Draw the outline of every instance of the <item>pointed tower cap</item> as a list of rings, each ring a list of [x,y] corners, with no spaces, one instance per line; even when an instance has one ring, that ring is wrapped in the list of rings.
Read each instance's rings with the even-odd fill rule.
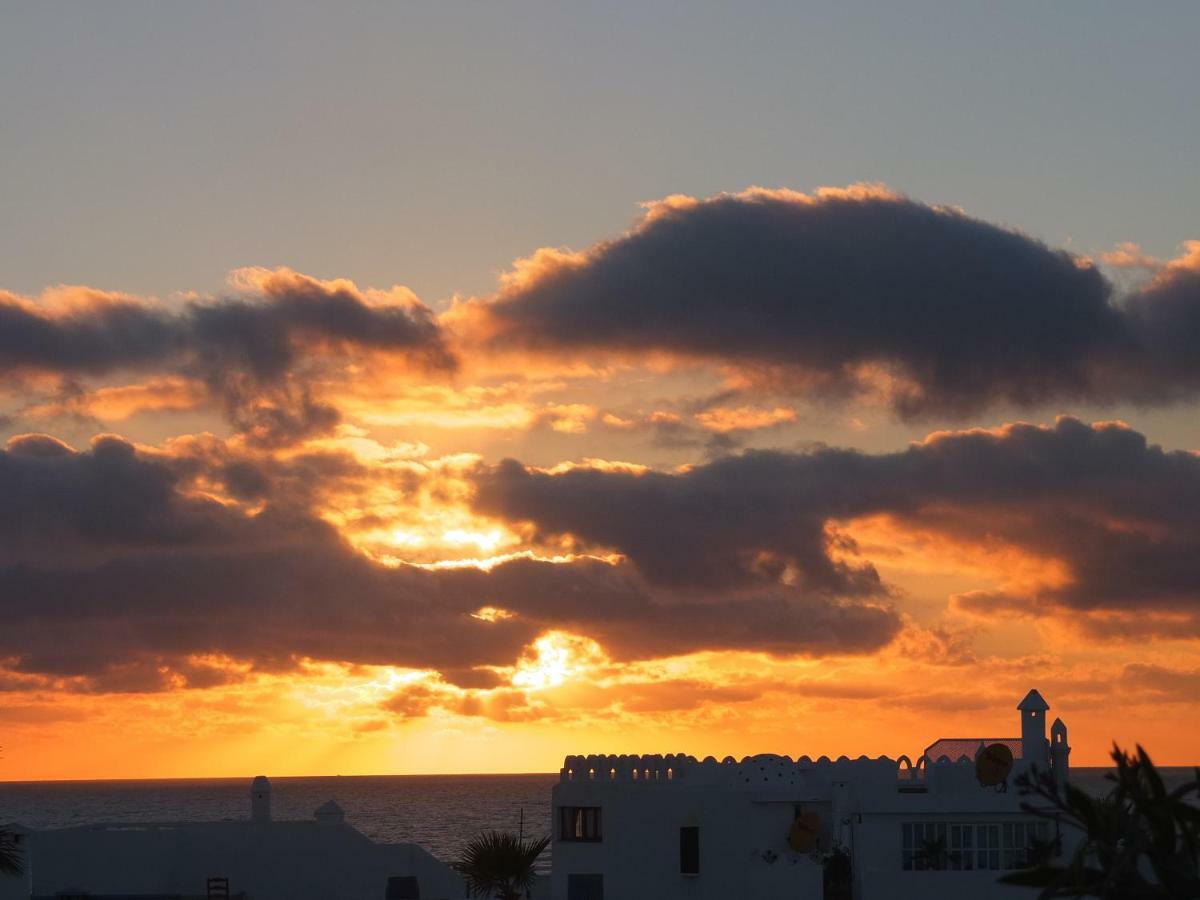
[[[1017,707],[1018,710],[1025,711],[1046,711],[1050,709],[1048,704],[1036,689],[1032,689],[1028,693]]]
[[[1066,732],[1066,726],[1061,717],[1056,718],[1051,727],[1052,733]]]

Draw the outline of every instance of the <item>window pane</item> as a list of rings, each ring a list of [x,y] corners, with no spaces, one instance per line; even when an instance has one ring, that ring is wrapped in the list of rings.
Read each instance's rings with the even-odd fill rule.
[[[680,873],[685,874],[699,874],[700,869],[699,850],[699,828],[694,826],[680,827]]]
[[[601,841],[601,807],[559,807],[559,836],[562,841]]]

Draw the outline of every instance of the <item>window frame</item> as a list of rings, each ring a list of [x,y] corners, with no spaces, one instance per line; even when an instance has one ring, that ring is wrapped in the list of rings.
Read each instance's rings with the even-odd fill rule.
[[[1033,840],[1047,840],[1048,822],[1036,819],[1007,819],[998,821],[912,820],[901,822],[901,870],[906,871],[1009,871],[1026,868]],[[922,848],[928,840],[942,841],[946,857],[940,865],[932,864],[922,856]]]
[[[602,806],[581,806],[565,805],[558,807],[559,815],[558,841],[576,843],[599,843],[603,841],[603,827]]]

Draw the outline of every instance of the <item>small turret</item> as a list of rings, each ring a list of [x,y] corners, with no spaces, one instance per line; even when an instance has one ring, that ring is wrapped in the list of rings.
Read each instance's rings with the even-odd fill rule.
[[[1035,764],[1045,771],[1050,762],[1046,737],[1045,722],[1045,714],[1050,708],[1037,690],[1033,688],[1016,708],[1021,711],[1022,737],[1022,758],[1029,764]]]
[[[266,776],[260,775],[255,777],[252,783],[250,792],[251,796],[251,820],[258,822],[269,822],[271,818],[271,785]]]
[[[1061,785],[1065,784],[1069,776],[1069,760],[1070,748],[1067,738],[1067,727],[1061,718],[1056,718],[1051,728],[1051,738],[1050,749],[1052,769],[1057,783]]]
[[[331,799],[319,807],[314,813],[314,817],[318,822],[333,823],[344,823],[345,819],[345,814],[342,808],[335,801]]]

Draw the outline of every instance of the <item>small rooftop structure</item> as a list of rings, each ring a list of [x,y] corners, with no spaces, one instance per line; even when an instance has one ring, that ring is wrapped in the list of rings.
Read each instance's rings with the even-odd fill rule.
[[[1049,705],[1036,689],[1031,689],[1016,708],[1021,711],[1033,711],[1044,712],[1050,709]]]
[[[251,820],[260,822],[271,821],[271,786],[268,778],[263,775],[258,775],[252,781],[250,790],[251,798]]]
[[[314,813],[315,820],[319,822],[324,822],[341,823],[345,821],[345,813],[341,806],[335,801],[331,799],[317,808]]]
[[[979,752],[989,745],[998,743],[1007,747],[1011,752],[1014,759],[1022,758],[1023,744],[1021,738],[940,738],[925,749],[923,754],[930,762],[935,762],[944,757],[955,763],[963,758],[974,761]]]

